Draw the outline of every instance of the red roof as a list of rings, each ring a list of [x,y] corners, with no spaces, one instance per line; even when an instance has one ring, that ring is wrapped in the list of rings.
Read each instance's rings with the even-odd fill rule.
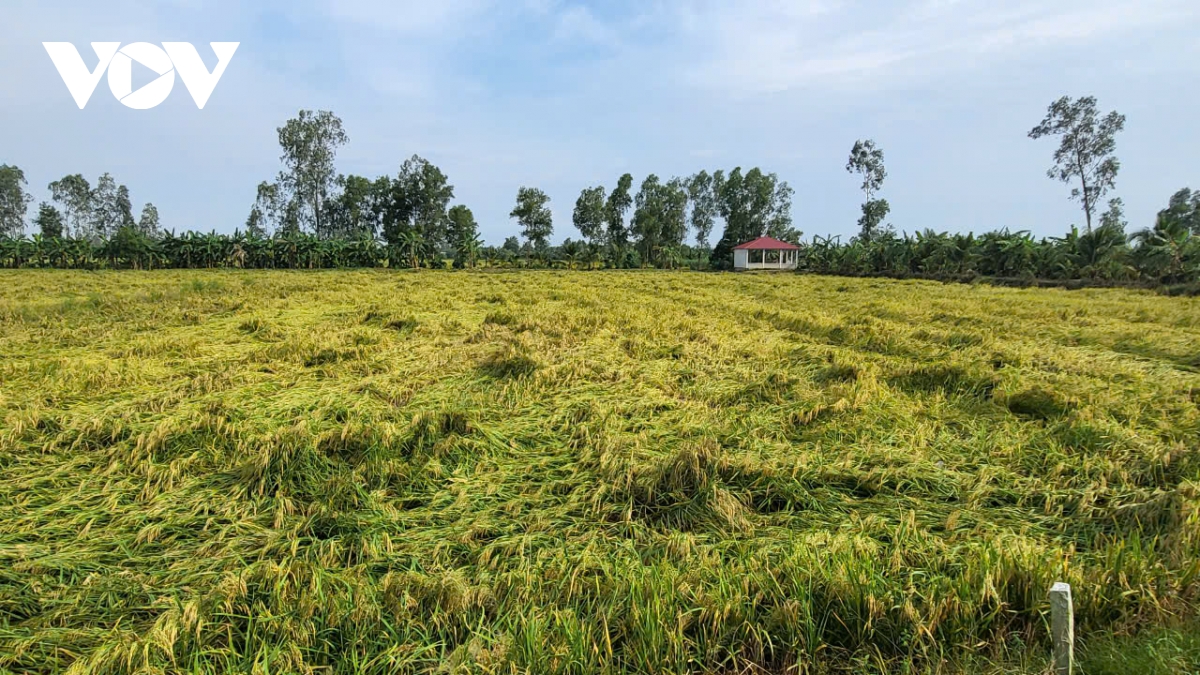
[[[769,237],[764,236],[754,240],[734,247],[734,250],[800,250],[798,246]]]

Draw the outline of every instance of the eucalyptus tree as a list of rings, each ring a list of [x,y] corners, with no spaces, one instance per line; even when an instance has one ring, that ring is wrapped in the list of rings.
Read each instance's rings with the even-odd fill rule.
[[[24,189],[27,184],[24,173],[18,166],[0,165],[0,236],[17,237],[24,233],[26,213],[32,198]]]
[[[535,251],[541,253],[548,247],[549,238],[553,232],[553,224],[552,213],[547,205],[551,199],[541,189],[524,187],[518,189],[515,208],[510,212],[510,218],[516,219],[522,230],[522,235]]]
[[[688,195],[682,179],[673,179],[663,184],[656,175],[652,174],[644,180],[635,200],[635,208],[631,229],[637,248],[644,262],[655,264],[663,262],[668,252],[677,250],[683,243],[687,230],[687,211]]]
[[[587,241],[591,243],[598,243],[603,237],[605,232],[607,209],[606,205],[607,199],[606,190],[602,185],[583,189],[576,202],[573,214],[573,223]]]
[[[691,207],[690,215],[691,225],[700,248],[709,249],[709,238],[713,229],[718,211],[716,194],[714,188],[714,178],[705,169],[687,179],[686,185],[687,192]]]
[[[64,236],[82,236],[88,231],[93,220],[92,210],[93,206],[91,185],[81,174],[71,174],[51,183],[48,187],[53,201],[59,204],[63,218]]]
[[[714,186],[718,213],[725,222],[725,229],[710,258],[713,265],[719,267],[730,267],[733,246],[759,237],[770,231],[786,233],[791,226],[791,202],[794,192],[790,186],[773,173],[768,174],[755,167],[744,174],[739,166],[727,175],[719,171],[714,174]]]
[[[251,239],[260,240],[267,236],[264,228],[263,217],[262,213],[253,205],[245,223],[246,236]]]
[[[118,185],[109,173],[103,173],[91,193],[90,223],[85,231],[76,234],[95,240],[112,237],[124,223],[124,203],[128,198],[127,190],[123,201]]]
[[[454,187],[450,184],[446,175],[436,166],[421,157],[415,155],[403,163],[399,173],[395,179],[382,178],[376,182],[375,191],[379,204],[383,237],[390,245],[399,245],[406,241],[411,249],[411,237],[407,237],[408,231],[417,231],[422,242],[422,250],[430,248],[441,248],[447,244],[448,219],[447,209],[454,196]]]
[[[864,202],[862,206],[862,214],[858,222],[860,230],[859,238],[869,241],[880,233],[880,226],[890,211],[890,204],[884,199],[872,198],[881,188],[887,176],[882,148],[877,147],[874,140],[857,140],[851,151],[846,167],[846,172],[859,174],[862,178],[862,188],[864,195]]]
[[[1101,117],[1098,111],[1096,98],[1089,96],[1075,100],[1064,96],[1050,105],[1043,121],[1029,132],[1030,139],[1038,139],[1048,136],[1061,136],[1060,145],[1054,155],[1054,165],[1046,172],[1050,178],[1069,184],[1078,182],[1078,187],[1072,187],[1071,197],[1081,202],[1085,215],[1088,231],[1092,230],[1093,215],[1102,198],[1114,187],[1121,164],[1115,155],[1115,136],[1124,129],[1126,117],[1114,111]]]
[[[152,238],[158,237],[160,233],[160,218],[159,213],[155,205],[151,203],[146,203],[143,208],[140,218],[137,224],[137,229],[142,235]]]
[[[338,191],[337,195],[325,201],[326,214],[322,231],[316,233],[323,238],[353,238],[363,233],[373,236],[379,231],[382,209],[375,181],[362,176],[352,175],[347,176],[339,175],[335,181]]]
[[[60,212],[52,205],[43,201],[39,206],[37,215],[34,220],[34,224],[42,238],[46,240],[52,240],[61,239],[64,234],[64,229],[63,218]]]
[[[1123,200],[1119,198],[1114,198],[1109,201],[1109,208],[1100,218],[1101,226],[1109,229],[1123,235],[1128,225],[1125,217]]]
[[[133,214],[132,202],[128,188],[124,185],[120,185],[117,189],[116,198],[116,205],[119,222],[119,227],[135,228],[136,224]]]
[[[623,251],[628,243],[628,234],[625,224],[625,215],[633,205],[633,199],[631,195],[633,180],[631,174],[626,173],[619,178],[617,186],[609,195],[606,204],[606,236],[607,244],[618,251]]]
[[[471,210],[464,205],[456,205],[449,210],[448,215],[450,244],[454,251],[454,263],[456,267],[473,267],[482,247],[482,243],[479,238],[479,232],[478,225]]]
[[[246,222],[247,235],[253,238],[267,238],[280,227],[281,219],[280,184],[263,181],[257,186],[256,198]]]
[[[343,128],[341,119],[329,111],[316,111],[301,110],[296,118],[291,119],[277,129],[279,143],[282,149],[281,160],[286,168],[279,175],[279,183],[293,193],[301,206],[298,213],[300,224],[307,224],[315,234],[324,232],[324,204],[334,185],[336,151],[350,140]]]
[[[776,239],[797,245],[801,243],[802,233],[793,226],[791,205],[795,190],[786,182],[779,182],[775,187],[773,198],[773,208],[767,220],[765,234]]]

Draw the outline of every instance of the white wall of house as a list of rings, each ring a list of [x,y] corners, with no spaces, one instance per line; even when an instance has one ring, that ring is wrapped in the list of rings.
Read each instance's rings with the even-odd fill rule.
[[[798,250],[771,251],[770,259],[768,263],[768,252],[761,250],[750,251],[745,249],[734,250],[734,270],[756,269],[771,270],[795,270],[798,266]]]

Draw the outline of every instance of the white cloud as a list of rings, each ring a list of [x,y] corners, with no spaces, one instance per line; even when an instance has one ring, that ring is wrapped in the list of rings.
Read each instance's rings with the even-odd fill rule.
[[[1020,0],[1000,4],[989,0],[922,0],[915,2],[787,2],[783,0],[762,0],[733,3],[685,3],[678,5],[681,44],[687,45],[686,51],[664,50],[666,54],[683,54],[675,63],[686,71],[691,84],[749,94],[836,83],[841,79],[885,78],[905,66],[905,77],[935,78],[946,70],[973,65],[968,60],[984,56],[995,59],[1026,54],[1030,50],[1081,44],[1136,30],[1157,27],[1200,16],[1200,7],[1189,0],[1143,0],[1135,4],[1119,0],[1064,0],[1052,4]]]

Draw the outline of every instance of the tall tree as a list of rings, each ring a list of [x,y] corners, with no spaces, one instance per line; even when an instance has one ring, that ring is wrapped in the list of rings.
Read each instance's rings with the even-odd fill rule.
[[[123,223],[123,205],[121,201],[120,189],[113,178],[109,173],[104,173],[99,178],[96,185],[91,194],[91,221],[84,235],[93,238],[107,238],[113,236]]]
[[[264,217],[256,205],[252,207],[245,223],[246,236],[255,239],[261,239],[267,237],[265,228]]]
[[[703,249],[709,249],[709,237],[714,226],[718,211],[713,177],[706,171],[702,171],[689,178],[686,184],[689,200],[691,204],[691,226],[694,231],[698,245]]]
[[[119,216],[119,227],[127,227],[132,228],[136,226],[132,210],[132,202],[128,188],[124,185],[120,185],[117,189],[116,205]]]
[[[308,224],[314,233],[320,234],[324,233],[323,206],[333,185],[335,172],[335,159],[338,148],[347,143],[349,139],[339,118],[330,111],[317,111],[301,110],[296,118],[289,120],[277,130],[285,169],[280,175],[280,183],[295,194],[302,207],[298,213],[302,224]]]
[[[670,252],[674,251],[683,243],[687,229],[687,193],[682,180],[674,179],[664,184],[656,175],[651,174],[644,181],[635,199],[635,208],[631,230],[643,260],[655,264],[661,264]]]
[[[24,190],[27,184],[24,173],[18,166],[0,165],[0,236],[18,237],[23,234],[25,227],[25,219],[28,206],[33,198]]]
[[[870,241],[880,233],[880,225],[890,211],[890,206],[885,199],[873,199],[874,194],[880,190],[887,176],[882,149],[878,148],[873,140],[857,140],[851,151],[846,168],[846,172],[859,174],[862,178],[862,189],[864,193],[864,202],[862,206],[862,214],[858,223],[860,230],[859,238],[865,241]]]
[[[246,222],[247,235],[256,238],[266,238],[280,226],[281,207],[279,195],[280,189],[279,184],[263,181],[257,186],[256,198]]]
[[[421,157],[415,155],[404,162],[396,179],[380,183],[376,192],[387,192],[383,198],[382,213],[383,236],[390,244],[399,244],[411,230],[420,236],[424,246],[442,249],[447,243],[448,214],[447,209],[454,196],[454,187],[449,183],[446,175],[436,166]],[[409,246],[413,240],[409,237]]]
[[[792,211],[791,207],[794,194],[794,189],[786,182],[777,180],[773,173],[768,176],[776,183],[774,187],[771,210],[767,218],[765,234],[776,239],[799,245],[802,233],[793,227]]]
[[[791,202],[794,191],[785,181],[781,181],[775,174],[765,174],[757,167],[744,174],[739,166],[726,176],[722,171],[714,173],[714,186],[717,196],[717,208],[726,226],[721,239],[713,250],[710,260],[715,267],[729,267],[732,263],[732,250],[734,246],[759,237],[769,231],[785,231],[791,227]]]
[[[140,218],[137,224],[138,231],[143,235],[150,238],[155,238],[159,236],[160,232],[160,220],[159,213],[155,205],[151,203],[146,203],[143,208]]]
[[[552,213],[547,205],[551,199],[541,190],[536,188],[522,187],[518,190],[516,205],[510,214],[510,218],[515,218],[522,227],[522,234],[526,240],[538,252],[544,251],[548,246],[548,241],[553,232]]]
[[[49,188],[52,200],[62,207],[64,230],[64,236],[82,236],[87,233],[93,221],[92,206],[92,191],[89,182],[80,174],[72,174],[49,184]]]
[[[861,206],[862,214],[858,222],[859,230],[858,238],[863,241],[871,241],[881,236],[887,236],[893,233],[890,226],[886,227],[882,225],[890,211],[890,203],[885,199],[874,199],[866,202]]]
[[[884,163],[884,152],[871,140],[858,140],[852,148],[846,169],[850,173],[858,173],[863,179],[862,188],[865,197],[864,201],[869,202],[874,194],[880,190],[887,175]]]
[[[454,250],[454,262],[456,267],[462,267],[473,266],[481,246],[479,235],[478,225],[471,210],[464,205],[456,205],[449,210],[448,214],[449,230],[448,234],[451,246]]]
[[[585,239],[592,243],[597,243],[603,237],[606,223],[606,190],[602,185],[583,189],[577,200],[573,214],[573,223]]]
[[[1123,237],[1128,224],[1125,218],[1123,199],[1115,198],[1109,201],[1109,209],[1100,217],[1100,227],[1112,232],[1120,233]]]
[[[1092,227],[1093,214],[1104,195],[1115,187],[1115,179],[1120,168],[1119,160],[1115,156],[1115,135],[1124,129],[1125,116],[1113,111],[1101,118],[1097,110],[1095,97],[1083,97],[1076,100],[1064,96],[1050,105],[1043,121],[1029,132],[1029,138],[1038,139],[1047,136],[1061,136],[1061,143],[1054,155],[1055,165],[1047,171],[1049,177],[1068,184],[1078,181],[1079,186],[1072,189],[1071,197],[1081,201],[1089,233]]]
[[[63,238],[64,232],[64,228],[62,215],[55,207],[48,203],[42,202],[39,206],[38,213],[34,220],[34,224],[37,228],[40,235],[47,240]]]
[[[619,178],[617,186],[609,195],[606,207],[606,215],[607,227],[606,236],[609,245],[623,251],[628,242],[628,235],[624,221],[625,215],[633,205],[633,200],[631,194],[633,179],[631,175],[627,173]]]
[[[326,203],[326,211],[324,233],[320,234],[325,238],[352,238],[364,235],[373,236],[378,232],[382,209],[374,181],[365,177],[354,175],[347,176],[339,175],[334,183],[340,190],[336,197],[330,198]]]

